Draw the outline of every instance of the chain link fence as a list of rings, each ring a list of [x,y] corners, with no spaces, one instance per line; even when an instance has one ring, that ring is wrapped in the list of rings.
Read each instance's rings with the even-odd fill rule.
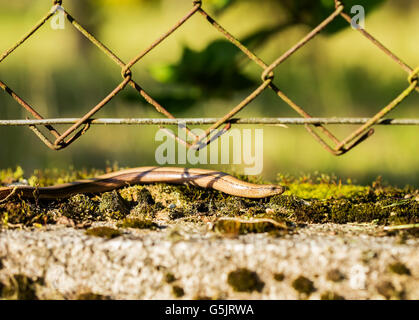
[[[62,6],[62,1],[54,1],[52,8],[25,36],[0,56],[0,63],[4,60],[43,26],[59,10],[63,11],[66,18],[76,29],[121,68],[122,82],[94,107],[80,118],[62,119],[46,119],[0,79],[0,87],[33,116],[35,120],[0,120],[0,126],[28,126],[51,150],[59,150],[68,146],[87,132],[91,125],[107,124],[122,125],[155,125],[159,126],[179,142],[190,148],[201,148],[213,141],[213,133],[222,126],[225,133],[234,124],[289,124],[304,125],[307,130],[327,151],[336,156],[344,154],[372,135],[374,132],[373,125],[419,125],[419,119],[383,119],[387,114],[396,108],[411,94],[415,91],[419,92],[419,67],[413,69],[364,29],[357,29],[359,33],[370,41],[382,52],[397,63],[408,75],[408,84],[405,90],[401,93],[391,102],[370,118],[314,118],[285,94],[274,82],[275,70],[286,60],[290,58],[312,40],[325,28],[336,19],[342,18],[351,25],[352,18],[344,12],[345,5],[343,1],[334,0],[336,9],[321,23],[296,44],[270,64],[266,63],[218,23],[203,7],[203,0],[193,0],[191,9],[173,26],[147,48],[126,63],[87,30],[72,16]],[[200,15],[224,37],[238,48],[252,61],[261,68],[261,84],[241,102],[220,118],[187,118],[178,119],[148,94],[133,78],[131,68],[174,33],[194,15]],[[132,87],[152,106],[168,119],[97,119],[91,118],[128,85]],[[252,118],[248,119],[234,118],[239,112],[245,108],[265,90],[273,90],[275,94],[294,110],[302,118]],[[340,140],[325,126],[331,124],[355,124],[360,126],[345,138]],[[192,143],[173,134],[170,130],[166,130],[163,125],[181,125]],[[189,129],[187,125],[210,125],[202,136],[197,136]],[[64,124],[70,125],[66,132],[60,133],[54,126]],[[42,125],[49,131],[49,138],[39,130]]]

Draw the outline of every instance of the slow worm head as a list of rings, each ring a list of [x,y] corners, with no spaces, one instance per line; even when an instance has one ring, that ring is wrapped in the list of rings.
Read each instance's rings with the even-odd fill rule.
[[[13,186],[0,188],[0,202],[15,196],[23,198],[32,198],[47,199],[51,200],[70,197],[73,195],[83,193],[100,193],[131,185],[140,184],[157,183],[188,184],[205,188],[211,188],[234,196],[250,198],[263,198],[284,193],[285,187],[274,185],[262,185],[245,182],[223,172],[203,169],[194,169],[171,167],[139,167],[110,173],[90,179],[80,180],[70,183],[46,187],[37,188],[29,186]]]

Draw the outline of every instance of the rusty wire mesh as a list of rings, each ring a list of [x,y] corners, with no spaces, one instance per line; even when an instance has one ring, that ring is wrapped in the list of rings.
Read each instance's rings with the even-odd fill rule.
[[[419,67],[413,69],[364,29],[357,30],[381,51],[397,63],[408,75],[408,87],[386,106],[370,118],[314,118],[292,100],[273,82],[275,69],[314,38],[327,26],[340,16],[351,25],[351,17],[344,12],[344,2],[335,0],[335,11],[295,45],[270,64],[267,64],[232,35],[204,10],[201,0],[193,0],[191,10],[165,33],[144,50],[127,63],[123,61],[93,35],[79,24],[62,6],[62,1],[55,0],[51,9],[29,32],[6,52],[0,56],[0,63],[35,33],[59,10],[63,10],[68,21],[82,34],[121,68],[122,81],[117,87],[87,113],[80,118],[70,119],[44,119],[35,109],[16,94],[13,90],[0,80],[0,87],[12,97],[36,119],[34,120],[0,120],[0,125],[15,126],[28,126],[50,149],[57,150],[63,149],[87,132],[91,124],[151,124],[161,126],[171,124],[182,124],[189,138],[194,142],[190,143],[166,130],[173,138],[189,147],[199,148],[211,142],[211,136],[214,131],[224,125],[224,131],[228,130],[232,123],[245,124],[297,124],[304,125],[308,132],[329,152],[334,155],[341,155],[347,152],[374,133],[373,125],[419,125],[419,119],[383,119],[387,114],[394,109],[415,90],[419,93]],[[202,15],[204,19],[262,69],[260,86],[221,118],[189,119],[178,119],[155,100],[134,80],[130,69],[151,51],[157,47],[192,17],[197,14]],[[151,105],[168,119],[93,119],[92,117],[128,85],[132,87]],[[246,107],[264,91],[269,88],[274,91],[276,95],[292,108],[301,118],[263,118],[241,119],[233,118],[236,114]],[[362,125],[341,141],[324,125],[328,124],[359,124]],[[206,124],[210,126],[202,136],[195,135],[186,125],[193,125]],[[44,126],[55,139],[50,141],[36,126]],[[64,133],[60,133],[54,126],[58,124],[72,124]]]

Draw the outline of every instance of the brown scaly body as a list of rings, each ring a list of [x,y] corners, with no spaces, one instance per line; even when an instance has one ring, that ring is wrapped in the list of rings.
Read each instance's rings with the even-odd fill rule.
[[[217,171],[202,169],[193,169],[170,167],[139,167],[110,173],[90,179],[80,180],[70,183],[47,187],[13,186],[0,188],[0,201],[12,196],[20,196],[21,198],[58,199],[71,197],[72,195],[84,193],[99,193],[108,191],[126,186],[138,184],[155,183],[188,184],[205,188],[211,188],[225,193],[230,195],[249,198],[263,198],[283,193],[286,188],[276,185],[261,185],[244,182],[225,173]]]

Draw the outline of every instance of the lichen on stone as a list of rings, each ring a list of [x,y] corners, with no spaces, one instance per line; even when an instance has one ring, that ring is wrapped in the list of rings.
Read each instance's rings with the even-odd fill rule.
[[[298,293],[303,294],[307,296],[311,295],[316,290],[314,286],[314,283],[309,279],[303,276],[299,276],[292,282],[292,286]]]
[[[323,292],[320,297],[320,300],[344,300],[346,299],[342,296],[332,291],[325,291],[327,292]]]
[[[400,262],[396,262],[389,265],[388,268],[390,272],[400,275],[411,275],[411,272],[409,268],[404,264]]]
[[[91,228],[86,230],[86,234],[90,236],[102,237],[103,238],[112,239],[122,235],[122,232],[116,229],[109,227],[103,226],[101,227],[97,227]]]
[[[99,202],[98,209],[102,216],[108,217],[112,219],[120,219],[126,217],[129,213],[129,206],[127,202],[122,198],[117,190],[112,190],[114,191],[103,193],[101,196]]]
[[[174,296],[174,297],[179,298],[183,297],[185,294],[184,289],[181,287],[177,285],[173,285],[175,286],[172,286],[172,292]]]
[[[245,268],[239,268],[230,272],[228,275],[227,281],[234,291],[241,292],[252,292],[254,291],[261,292],[265,284],[261,280],[256,272],[249,270]]]
[[[44,285],[44,278],[39,278],[33,279],[26,276],[22,274],[17,274],[9,277],[6,281],[6,283],[0,283],[0,299],[15,300],[38,300],[37,290],[38,286]]]

